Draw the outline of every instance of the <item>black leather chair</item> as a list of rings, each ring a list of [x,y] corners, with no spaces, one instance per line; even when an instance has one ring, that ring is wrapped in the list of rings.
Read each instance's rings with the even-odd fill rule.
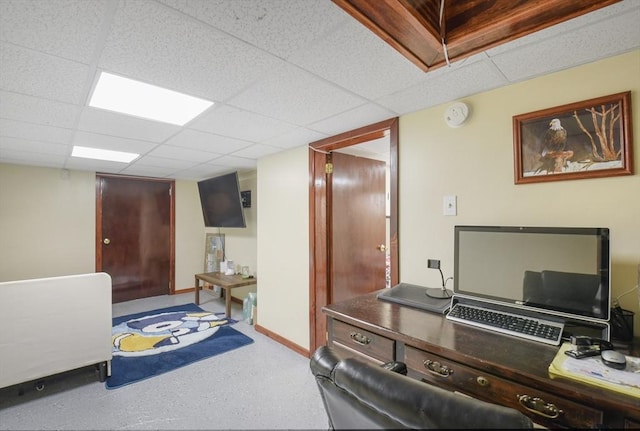
[[[403,363],[391,363],[384,366],[375,366],[353,358],[342,360],[330,347],[322,346],[314,352],[310,362],[310,366],[319,388],[329,421],[329,429],[436,429],[451,428],[455,429],[482,428],[502,429],[509,428],[532,428],[532,422],[528,417],[514,409],[492,404],[454,393],[414,379],[386,368],[402,368]]]

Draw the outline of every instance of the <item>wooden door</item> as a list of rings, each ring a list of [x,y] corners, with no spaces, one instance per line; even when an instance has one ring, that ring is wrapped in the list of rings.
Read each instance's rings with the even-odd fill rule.
[[[310,252],[311,257],[309,270],[310,284],[309,288],[310,354],[326,343],[327,319],[321,309],[332,301],[331,292],[332,277],[331,272],[330,222],[332,213],[332,203],[329,193],[329,183],[331,175],[326,173],[327,159],[332,151],[383,137],[388,135],[390,146],[390,207],[389,230],[390,240],[388,245],[390,258],[390,285],[394,286],[399,281],[398,192],[398,117],[387,120],[317,141],[310,144],[309,161],[310,180],[309,184]]]
[[[346,300],[356,296],[384,288],[386,284],[385,274],[386,226],[385,214],[386,180],[386,167],[384,162],[351,155],[333,152],[331,156],[333,169],[330,182],[331,213],[330,218],[331,231],[330,256],[331,279],[330,290],[330,303]]]
[[[173,195],[173,181],[97,175],[96,269],[110,274],[112,281],[112,303],[147,297],[173,293],[174,274],[173,229],[174,212]]]

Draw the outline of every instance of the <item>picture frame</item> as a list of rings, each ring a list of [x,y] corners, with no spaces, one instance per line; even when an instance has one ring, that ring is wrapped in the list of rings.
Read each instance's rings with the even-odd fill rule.
[[[631,92],[629,91],[513,116],[514,174],[515,184],[519,184],[625,175],[633,175],[633,152],[631,101]]]
[[[220,262],[223,262],[224,256],[225,234],[213,233],[206,233],[204,259],[204,273],[213,272],[220,272]]]

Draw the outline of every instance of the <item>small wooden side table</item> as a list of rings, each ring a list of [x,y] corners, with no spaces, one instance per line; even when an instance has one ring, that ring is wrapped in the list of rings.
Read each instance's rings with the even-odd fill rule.
[[[200,281],[216,286],[218,286],[224,289],[226,316],[229,319],[231,312],[231,289],[244,286],[252,285],[257,283],[256,277],[244,278],[240,275],[236,274],[232,275],[227,275],[220,272],[211,272],[209,273],[205,273],[195,274],[195,303],[199,306],[200,288],[201,290]]]

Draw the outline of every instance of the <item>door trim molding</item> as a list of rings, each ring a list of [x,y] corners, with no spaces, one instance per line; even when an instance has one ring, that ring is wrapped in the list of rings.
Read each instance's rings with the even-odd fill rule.
[[[329,255],[331,246],[329,242],[329,223],[331,212],[330,198],[326,180],[325,167],[330,151],[380,138],[388,133],[390,142],[390,233],[391,285],[397,285],[399,278],[398,199],[398,117],[390,119],[317,141],[309,143],[309,248],[310,252],[309,283],[310,355],[320,346],[326,344],[326,320],[321,309],[328,304],[330,286]]]

